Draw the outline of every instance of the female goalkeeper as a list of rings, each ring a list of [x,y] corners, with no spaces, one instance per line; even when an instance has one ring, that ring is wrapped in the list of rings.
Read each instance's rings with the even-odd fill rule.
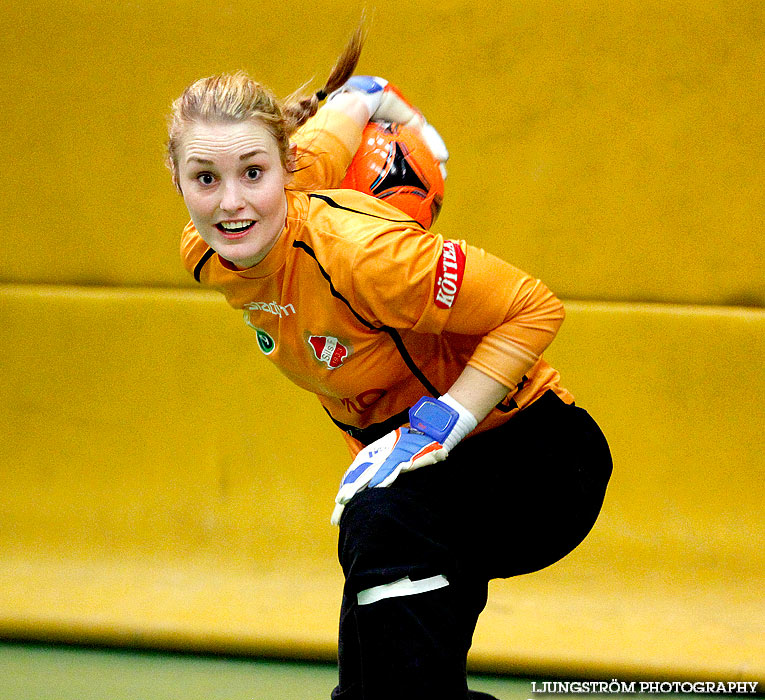
[[[565,317],[561,303],[541,282],[465,241],[445,240],[384,202],[352,190],[335,190],[357,147],[366,120],[412,109],[380,79],[355,78],[338,93],[355,68],[362,43],[356,34],[318,95],[281,101],[241,72],[193,82],[173,105],[168,144],[168,164],[191,217],[182,238],[182,261],[200,284],[221,290],[231,306],[242,311],[264,355],[295,383],[313,393],[348,441],[354,458],[341,483],[331,521],[339,525],[339,556],[345,577],[339,640],[339,683],[331,696],[337,700],[414,699],[464,700],[473,696],[466,686],[466,658],[478,616],[486,604],[488,580],[540,570],[562,558],[582,541],[598,517],[611,471],[609,448],[597,425],[559,382],[559,374],[541,358]],[[331,100],[317,113],[319,101],[335,90]]]

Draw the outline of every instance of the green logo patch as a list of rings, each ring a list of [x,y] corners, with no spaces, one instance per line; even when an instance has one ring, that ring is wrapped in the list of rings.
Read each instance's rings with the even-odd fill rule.
[[[275,349],[276,345],[274,339],[265,331],[258,328],[256,331],[256,335],[259,347],[265,355],[270,355]]]

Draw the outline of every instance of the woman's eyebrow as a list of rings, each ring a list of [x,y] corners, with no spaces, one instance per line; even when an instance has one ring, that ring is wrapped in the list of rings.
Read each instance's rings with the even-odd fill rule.
[[[267,152],[263,149],[256,149],[239,156],[240,161],[241,160],[245,160],[256,155],[258,155]]]
[[[263,149],[255,149],[239,156],[239,160],[245,160],[249,158],[267,152]],[[214,165],[214,161],[195,156],[191,156],[186,160],[189,162],[193,161],[205,165]]]

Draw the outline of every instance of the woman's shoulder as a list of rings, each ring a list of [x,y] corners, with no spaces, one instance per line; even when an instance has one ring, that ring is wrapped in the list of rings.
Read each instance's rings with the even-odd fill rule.
[[[210,255],[210,247],[202,238],[197,231],[193,223],[189,221],[184,228],[181,236],[180,251],[182,261],[185,268],[196,277],[198,267],[203,260]]]
[[[443,244],[442,237],[424,229],[415,221],[399,210],[383,201],[353,190],[324,190],[305,193],[306,205],[305,225],[298,231],[293,246],[304,249],[327,269],[350,268],[354,279],[367,275],[376,277],[394,274],[401,268],[412,269],[430,265],[440,255]]]
[[[386,235],[401,236],[424,234],[425,230],[415,221],[399,210],[384,201],[358,191],[347,189],[335,189],[333,190],[317,190],[305,194],[307,204],[306,211],[306,221],[310,230],[338,238],[352,244],[362,244]]]

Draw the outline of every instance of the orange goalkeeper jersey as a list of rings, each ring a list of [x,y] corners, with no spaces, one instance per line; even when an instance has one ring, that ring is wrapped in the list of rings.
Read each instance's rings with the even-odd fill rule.
[[[352,452],[407,421],[406,410],[422,396],[445,394],[468,363],[509,388],[508,397],[479,424],[477,432],[498,425],[551,388],[568,403],[574,399],[559,384],[559,374],[540,357],[564,319],[562,305],[542,283],[479,248],[426,231],[388,203],[351,190],[287,191],[288,214],[285,229],[267,257],[252,269],[236,270],[207,246],[190,222],[184,231],[181,248],[184,264],[200,283],[220,290],[233,308],[241,310],[263,354],[296,384],[316,394],[333,421],[347,433]],[[342,176],[353,152],[353,138],[324,159],[321,129],[311,134],[312,158],[324,161],[322,176],[334,185]],[[309,181],[310,167],[302,177]]]

